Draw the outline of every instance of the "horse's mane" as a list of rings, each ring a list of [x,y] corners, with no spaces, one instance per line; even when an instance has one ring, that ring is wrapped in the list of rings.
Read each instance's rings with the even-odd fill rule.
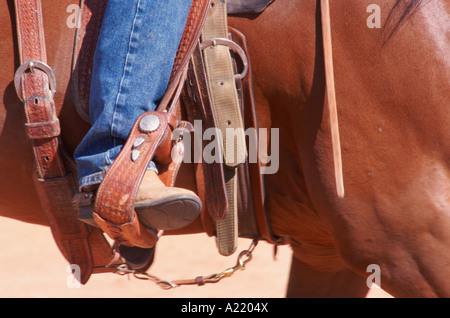
[[[384,26],[385,33],[385,42],[388,42],[389,40],[399,28],[406,19],[410,17],[419,9],[423,2],[423,0],[396,0],[394,5],[389,14]]]

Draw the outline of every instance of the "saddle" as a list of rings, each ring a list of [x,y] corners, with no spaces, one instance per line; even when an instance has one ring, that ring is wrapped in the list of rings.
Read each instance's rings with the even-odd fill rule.
[[[193,0],[185,29],[174,64],[168,88],[157,110],[142,114],[133,127],[128,140],[94,196],[87,196],[85,200],[95,200],[94,217],[99,228],[87,225],[77,220],[77,207],[69,203],[77,190],[76,168],[71,157],[66,155],[59,134],[59,123],[55,114],[51,91],[52,73],[45,63],[45,48],[40,18],[40,8],[34,8],[35,16],[29,6],[36,1],[16,0],[17,21],[22,65],[16,74],[15,81],[19,96],[23,96],[26,112],[30,113],[26,128],[36,153],[36,188],[49,221],[55,241],[70,264],[79,264],[81,271],[80,283],[86,283],[92,273],[114,272],[124,263],[133,268],[133,257],[110,245],[104,236],[104,232],[117,243],[145,252],[148,262],[138,270],[147,270],[153,259],[147,252],[157,241],[157,234],[140,224],[134,210],[134,199],[146,168],[152,159],[157,162],[161,180],[169,187],[179,184],[178,175],[185,174],[194,179],[195,191],[203,202],[199,223],[208,235],[217,237],[219,254],[232,255],[237,247],[237,237],[260,239],[276,244],[284,244],[286,240],[272,235],[264,206],[264,192],[259,158],[251,162],[248,157],[249,146],[257,145],[257,135],[251,135],[246,143],[244,130],[257,127],[251,82],[251,70],[245,38],[240,32],[227,26],[227,3],[216,0]],[[93,55],[107,1],[81,0],[80,23],[75,40],[72,83],[78,114],[88,122],[88,102]],[[190,150],[184,141],[195,139],[196,135],[212,128],[223,131],[231,127],[235,133],[232,137],[224,136],[225,144],[218,145],[224,161],[208,163],[200,158],[185,159]],[[242,6],[240,1],[227,1],[234,14],[249,14],[249,2]],[[259,12],[273,1],[255,0],[254,12]],[[25,20],[34,22],[36,36],[23,24]],[[39,103],[45,106],[37,115],[31,114]],[[35,76],[29,76],[30,71],[38,73],[40,85],[35,85]],[[225,146],[227,141],[238,144],[232,151]],[[40,52],[24,50],[32,46],[41,48]],[[204,139],[200,142],[202,151],[206,145]],[[178,234],[172,230],[166,234]],[[190,232],[186,228],[180,232]]]

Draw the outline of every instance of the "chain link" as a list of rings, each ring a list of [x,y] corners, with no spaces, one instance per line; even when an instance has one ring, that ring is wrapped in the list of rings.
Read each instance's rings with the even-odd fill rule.
[[[163,289],[167,290],[184,285],[198,285],[200,286],[211,283],[217,283],[223,279],[230,277],[236,272],[240,270],[245,270],[246,264],[250,262],[254,256],[252,254],[259,240],[255,239],[247,250],[243,250],[239,255],[235,266],[225,269],[224,271],[206,276],[202,276],[192,279],[169,281],[171,280],[163,280],[155,276],[145,272],[142,272],[128,268],[126,264],[119,265],[115,273],[122,276],[131,274],[138,279],[152,281]]]

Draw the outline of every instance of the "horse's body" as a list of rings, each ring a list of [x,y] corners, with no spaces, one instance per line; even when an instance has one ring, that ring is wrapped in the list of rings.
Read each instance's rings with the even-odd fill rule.
[[[450,5],[447,0],[422,1],[397,1],[394,9],[394,1],[380,0],[382,28],[369,28],[366,23],[370,1],[332,1],[331,5],[335,74],[346,196],[342,200],[336,196],[328,114],[325,104],[325,85],[319,1],[278,0],[256,19],[232,18],[230,24],[246,34],[251,57],[259,126],[279,128],[280,136],[278,173],[265,176],[266,203],[274,234],[290,237],[294,254],[288,291],[288,296],[339,296],[362,297],[367,293],[366,277],[371,273],[369,265],[378,264],[381,270],[381,286],[395,296],[450,296],[450,156],[449,115],[446,107],[450,105],[448,15]],[[3,93],[0,114],[0,212],[2,216],[37,224],[48,224],[33,188],[31,148],[23,129],[24,119],[23,106],[15,94],[12,80],[19,63],[15,38],[13,1],[0,2],[1,44],[0,58],[3,70],[0,74],[0,89]],[[73,151],[89,127],[76,113],[69,85],[74,32],[66,23],[70,13],[66,11],[68,4],[77,4],[76,0],[64,1],[43,1],[43,8],[49,65],[54,69],[58,82],[56,101],[61,120],[63,141],[69,152]]]

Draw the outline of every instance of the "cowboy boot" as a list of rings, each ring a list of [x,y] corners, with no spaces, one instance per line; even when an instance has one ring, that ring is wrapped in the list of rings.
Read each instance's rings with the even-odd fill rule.
[[[135,208],[139,221],[144,225],[148,227],[163,230],[171,230],[184,227],[191,223],[199,215],[202,205],[201,201],[195,193],[189,190],[182,188],[165,186],[154,170],[147,170],[145,174],[135,199]]]
[[[146,170],[135,200],[135,210],[139,220],[144,226],[155,229],[162,230],[171,230],[181,228],[191,223],[199,215],[202,205],[201,201],[195,193],[186,189],[174,187],[166,187],[153,170]],[[74,204],[78,205],[79,209],[78,219],[92,226],[97,226],[93,218],[93,212],[95,201],[95,195],[98,185],[93,185],[86,189],[82,192],[77,194],[74,199]]]

